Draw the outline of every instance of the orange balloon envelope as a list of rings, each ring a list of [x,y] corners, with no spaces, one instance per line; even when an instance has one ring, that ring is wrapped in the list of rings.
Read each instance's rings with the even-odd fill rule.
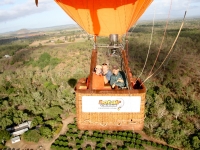
[[[111,34],[117,34],[122,35],[126,33],[137,21],[141,16],[153,0],[55,0],[58,5],[78,24],[87,32],[90,34],[98,36],[108,36]]]

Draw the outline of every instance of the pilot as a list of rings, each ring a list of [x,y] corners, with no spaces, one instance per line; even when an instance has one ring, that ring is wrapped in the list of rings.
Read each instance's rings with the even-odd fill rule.
[[[110,84],[112,88],[121,88],[125,86],[125,84],[121,74],[120,74],[118,66],[114,65],[116,66],[113,66],[113,71],[112,69],[113,74],[111,75]]]

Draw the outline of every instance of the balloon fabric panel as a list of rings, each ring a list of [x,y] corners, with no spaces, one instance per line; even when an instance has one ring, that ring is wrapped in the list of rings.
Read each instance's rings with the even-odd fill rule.
[[[111,34],[117,34],[122,35],[126,33],[137,21],[145,11],[149,5],[150,5],[153,0],[55,0],[55,1],[69,16],[87,32],[90,34],[100,36],[108,36]]]

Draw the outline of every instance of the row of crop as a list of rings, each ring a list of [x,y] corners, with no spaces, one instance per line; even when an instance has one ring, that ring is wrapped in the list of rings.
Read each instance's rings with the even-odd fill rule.
[[[144,147],[154,147],[155,149],[172,150],[174,149],[172,148],[162,144],[156,143],[142,139],[141,135],[137,133],[133,133],[132,131],[84,131],[78,130],[76,124],[76,120],[75,123],[68,124],[68,130],[65,135],[62,135],[55,140],[51,147],[52,150],[65,149],[69,149],[73,148],[78,149],[106,149],[126,149],[133,148],[142,150],[143,149],[147,149]],[[94,146],[88,145],[83,145],[88,142],[92,142]],[[114,142],[118,143],[120,144],[114,144]]]
[[[99,150],[106,149],[119,149],[123,150],[126,149],[133,148],[141,150],[146,149],[142,146],[144,145],[137,145],[136,143],[136,145],[133,143],[121,145],[116,145],[114,146],[110,143],[104,144],[104,145],[101,143],[97,143],[95,147],[93,148],[96,150],[101,149]],[[79,143],[75,143],[74,146],[68,145],[59,145],[53,144],[51,145],[51,149],[57,150],[64,149],[74,149],[72,148],[81,149],[79,150],[83,149],[82,145]],[[92,146],[88,144],[89,145],[86,145],[85,149],[92,149]]]

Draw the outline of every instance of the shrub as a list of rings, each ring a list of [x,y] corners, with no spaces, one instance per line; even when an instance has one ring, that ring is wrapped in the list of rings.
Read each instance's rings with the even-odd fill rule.
[[[141,144],[141,140],[137,139],[139,140],[136,140],[136,144]]]
[[[51,82],[45,82],[44,85],[44,87],[48,89],[49,90],[57,89],[58,87],[59,86],[55,85]]]
[[[34,129],[36,130],[30,130],[24,133],[23,136],[25,140],[37,143],[40,139],[41,137],[38,130]]]
[[[130,148],[134,148],[135,144],[134,146],[134,143],[132,143],[128,146],[130,146]]]
[[[139,139],[141,139],[141,135],[139,134],[138,134],[135,136]]]
[[[0,130],[0,139],[1,143],[3,140],[6,141],[10,139],[10,133],[6,130]]]
[[[41,127],[40,129],[40,133],[43,137],[50,138],[52,137],[52,132],[50,128],[46,127]]]
[[[53,68],[61,62],[62,61],[58,58],[51,58],[50,60],[50,64]]]
[[[40,56],[38,61],[37,62],[37,66],[40,66],[38,67],[43,68],[47,66],[47,64],[48,66],[51,58],[51,56],[47,53],[46,52],[44,53]]]
[[[43,113],[44,117],[51,118],[55,118],[60,114],[62,113],[62,109],[58,106],[54,106],[54,107],[47,108],[47,110]]]
[[[42,124],[43,122],[43,118],[39,116],[37,116],[32,120],[31,124],[31,128],[37,126],[38,124]]]
[[[147,145],[151,145],[153,143],[151,141],[147,141]]]
[[[46,53],[41,54],[38,60],[35,62],[33,60],[29,60],[31,61],[27,64],[32,64],[35,68],[37,66],[41,68],[42,69],[49,65],[52,67],[54,67],[62,61],[58,58],[52,58],[51,55],[45,52]]]
[[[54,132],[53,134],[56,135],[60,132],[62,128],[62,124],[59,124],[57,128]]]

